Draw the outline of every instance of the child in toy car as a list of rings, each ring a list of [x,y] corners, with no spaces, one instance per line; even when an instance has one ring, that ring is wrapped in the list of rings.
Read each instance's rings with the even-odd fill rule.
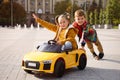
[[[74,27],[69,28],[70,20],[70,15],[67,13],[63,14],[61,14],[58,18],[58,25],[55,25],[45,21],[39,18],[34,14],[33,15],[33,16],[38,23],[40,23],[40,25],[54,32],[56,32],[56,35],[54,39],[57,43],[57,44],[62,45],[64,45],[66,41],[70,41],[72,43],[72,47],[73,49],[77,49],[78,48],[77,43],[75,39],[76,34],[77,36],[78,30],[76,28],[72,28]]]
[[[52,73],[57,77],[62,77],[64,73],[65,69],[71,68],[76,66],[80,70],[81,70],[85,69],[87,61],[86,53],[85,50],[79,49],[77,47],[77,43],[75,39],[75,37],[78,31],[77,30],[77,29],[69,27],[69,23],[70,18],[67,14],[63,14],[59,16],[58,21],[58,26],[56,25],[54,25],[38,18],[38,17],[33,14],[33,15],[37,22],[38,22],[43,26],[52,31],[56,32],[56,36],[55,36],[54,40],[47,41],[49,42],[47,43],[43,43],[43,44],[38,46],[36,51],[30,52],[25,55],[22,61],[22,67],[27,73],[31,73],[31,72],[35,71],[39,72]]]

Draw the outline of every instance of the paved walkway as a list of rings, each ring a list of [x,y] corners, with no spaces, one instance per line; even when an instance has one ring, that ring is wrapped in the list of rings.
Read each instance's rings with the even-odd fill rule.
[[[104,48],[105,56],[103,60],[100,60],[98,61],[94,59],[87,48],[88,47],[85,47],[87,54],[88,60],[86,69],[82,71],[78,71],[78,69],[77,68],[73,68],[68,70],[66,70],[65,75],[61,78],[56,78],[52,75],[48,74],[28,74],[24,72],[21,68],[21,62],[24,55],[25,54],[30,51],[35,50],[35,47],[42,42],[46,41],[53,38],[55,34],[45,29],[38,30],[34,29],[33,30],[29,29],[12,29],[0,28],[0,80],[120,80],[120,30],[114,30],[110,29],[106,30],[101,29],[97,29],[98,35],[101,42]],[[95,49],[97,53],[97,49],[95,47]]]

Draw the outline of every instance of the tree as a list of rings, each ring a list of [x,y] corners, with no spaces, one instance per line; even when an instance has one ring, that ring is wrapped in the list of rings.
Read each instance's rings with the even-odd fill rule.
[[[113,22],[118,21],[117,25],[119,22],[120,24],[119,19],[120,21],[120,9],[119,11],[120,7],[120,4],[119,6],[120,2],[119,0],[108,0],[108,3],[106,9],[106,24],[114,24],[112,25],[116,24]]]
[[[97,9],[97,4],[95,0],[93,0],[91,5],[90,6],[88,10],[90,12],[94,12],[95,9]]]
[[[102,13],[103,18],[102,23],[105,24],[106,18],[106,11],[104,10],[102,10],[103,14]]]
[[[102,8],[103,10],[103,6],[102,3],[103,5],[102,0],[99,0],[98,6],[97,10],[98,8],[98,12],[99,14]]]
[[[90,19],[91,20],[89,20],[91,25],[95,24],[94,23],[94,17],[93,19],[94,15],[93,17],[93,12],[90,12],[90,16],[89,14]]]
[[[89,16],[89,22],[92,24],[94,24],[95,20],[95,17],[97,20],[98,17],[96,13],[94,17],[94,13],[96,9],[97,11],[97,5],[96,0],[93,0],[92,3],[88,9],[88,13],[87,13]]]
[[[74,2],[72,4],[71,0],[64,0],[66,1],[57,2],[55,5],[54,12],[55,10],[55,15],[59,15],[65,12],[67,12],[71,14],[71,20],[73,20],[73,13],[78,9],[79,9],[81,8],[77,6]]]
[[[99,16],[99,23],[102,24],[103,24],[103,19],[104,21],[103,16],[103,10],[101,8]]]
[[[71,1],[66,10],[66,11],[71,14],[71,21],[73,21],[73,17],[76,10],[80,9],[81,8],[77,6],[77,3],[76,5],[73,1],[73,4]]]
[[[56,15],[57,15],[61,14],[65,12],[72,13],[73,12],[74,13],[77,9],[81,8],[79,7],[73,2],[73,3],[69,0],[64,0],[66,1],[57,2],[55,5],[55,6],[54,10]]]
[[[86,18],[88,22],[90,22],[89,19],[90,19],[89,16],[88,11],[86,11]]]
[[[99,21],[98,16],[97,8],[94,12],[94,19],[95,25],[99,23],[98,19]]]
[[[70,3],[68,2],[66,1],[68,0],[64,1],[58,2],[55,4],[55,6],[54,10],[56,15],[59,15],[65,12],[66,12],[66,10],[68,7]]]
[[[120,0],[115,0],[114,5],[115,5],[113,9],[114,10],[113,14],[114,14],[113,24],[116,25],[120,24]]]
[[[2,26],[6,25],[10,25],[11,21],[11,7],[10,9],[11,5],[10,2],[5,2],[7,3],[2,3],[0,6],[0,25],[4,25]],[[26,13],[23,7],[19,4],[15,2],[13,2],[13,21],[14,25],[17,24],[21,24],[25,23],[26,17]]]

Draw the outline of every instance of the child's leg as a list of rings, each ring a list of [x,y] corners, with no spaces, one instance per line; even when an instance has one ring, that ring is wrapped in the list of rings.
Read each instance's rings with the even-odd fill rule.
[[[91,53],[94,53],[94,50],[93,45],[90,41],[86,41],[88,47]]]
[[[95,43],[95,44],[97,47],[99,52],[103,53],[103,49],[101,44],[98,38],[97,39]]]
[[[88,41],[86,41],[88,47],[93,56],[94,57],[96,58],[94,59],[98,59],[98,57],[94,50],[92,42]]]
[[[97,37],[97,41],[95,43],[96,47],[97,46],[99,53],[99,57],[100,59],[103,58],[104,55],[102,46],[98,38]]]

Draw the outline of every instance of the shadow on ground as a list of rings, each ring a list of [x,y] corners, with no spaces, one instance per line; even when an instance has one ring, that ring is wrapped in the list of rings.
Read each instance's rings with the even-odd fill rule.
[[[115,63],[120,64],[120,61],[111,59],[101,59],[104,61],[111,62]]]
[[[81,71],[76,68],[67,69],[65,72],[66,73],[62,76],[64,77],[58,78],[57,78],[51,74],[45,74],[41,73],[43,74],[40,73],[34,74],[35,77],[40,79],[47,80],[120,80],[120,70],[110,69],[103,69],[90,67],[86,67],[86,69]]]

